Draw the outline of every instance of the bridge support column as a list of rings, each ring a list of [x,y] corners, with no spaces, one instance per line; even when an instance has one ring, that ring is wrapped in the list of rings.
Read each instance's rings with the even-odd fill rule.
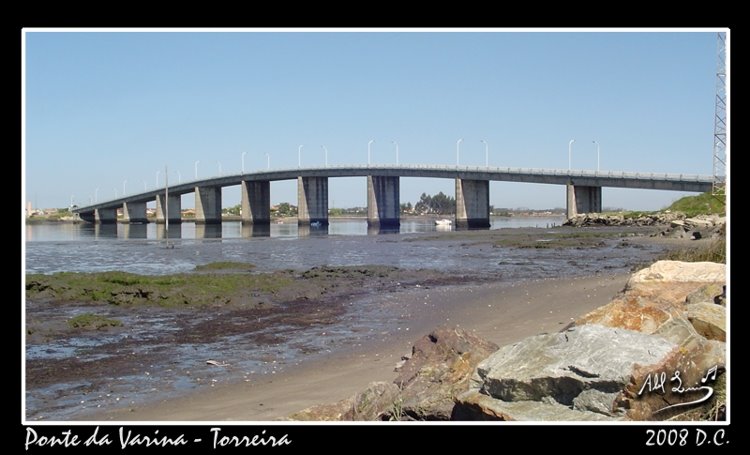
[[[81,212],[79,213],[79,217],[84,221],[89,223],[93,223],[96,222],[96,218],[95,211],[92,211],[88,212]]]
[[[298,225],[309,225],[316,222],[324,226],[328,225],[328,177],[298,177]]]
[[[117,219],[117,210],[113,208],[101,208],[95,210],[95,216],[94,214],[95,223],[100,224],[112,224],[116,223]]]
[[[122,208],[123,214],[122,223],[147,223],[148,221],[146,215],[146,202],[125,202]]]
[[[241,219],[243,224],[247,224],[266,225],[270,224],[270,181],[242,181],[241,186]]]
[[[399,177],[381,176],[367,176],[367,183],[368,223],[368,227],[379,227],[396,228],[400,226],[400,181]]]
[[[165,201],[165,194],[158,194],[156,200],[156,222],[160,224],[164,224],[166,219],[165,212],[168,203],[169,224],[181,223],[181,195],[170,195],[166,204]]]
[[[221,187],[195,187],[195,220],[196,224],[214,224],[221,223],[222,200],[221,199]]]
[[[598,213],[602,211],[602,188],[598,186],[579,186],[569,183],[567,186],[567,217],[571,218],[580,213]]]
[[[489,180],[471,180],[456,178],[455,182],[456,216],[456,228],[490,228],[489,207]]]

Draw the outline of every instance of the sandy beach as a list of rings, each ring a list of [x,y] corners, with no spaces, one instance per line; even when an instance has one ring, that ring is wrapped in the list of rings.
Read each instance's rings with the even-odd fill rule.
[[[500,345],[508,344],[534,334],[558,331],[577,317],[607,302],[624,287],[629,275],[621,274],[598,274],[592,277],[551,279],[521,282],[474,285],[458,285],[418,288],[397,294],[398,303],[402,308],[396,330],[382,333],[357,347],[338,346],[322,358],[288,367],[279,373],[261,380],[232,383],[193,392],[174,398],[81,416],[83,421],[264,421],[279,419],[312,405],[336,402],[357,392],[373,381],[391,381],[395,377],[394,366],[418,338],[440,325],[459,326]]]

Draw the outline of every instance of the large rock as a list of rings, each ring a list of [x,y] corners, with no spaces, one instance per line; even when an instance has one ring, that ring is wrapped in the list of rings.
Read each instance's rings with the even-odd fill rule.
[[[699,336],[693,339],[691,348],[680,347],[656,365],[642,366],[635,368],[631,381],[620,394],[617,400],[619,406],[627,410],[627,418],[631,420],[666,420],[691,409],[691,406],[680,406],[669,408],[670,405],[693,402],[707,394],[707,390],[700,387],[715,387],[716,379],[725,371],[726,343],[713,340],[711,341]],[[695,386],[696,390],[682,393],[675,390],[680,385],[684,390]],[[658,387],[660,378],[665,380],[663,387]],[[716,371],[716,376],[711,374],[712,369]]]
[[[644,283],[686,282],[703,283],[725,282],[725,264],[709,262],[689,262],[664,260],[656,262],[650,266],[637,272],[632,275],[628,283],[628,287]]]
[[[314,421],[369,421],[382,420],[392,412],[400,391],[395,384],[384,382],[373,382],[364,390],[348,398],[332,404],[317,405],[295,413],[289,416],[289,420]]]
[[[725,307],[711,303],[705,302],[687,305],[687,317],[698,333],[708,339],[722,341],[726,341],[726,314]]]
[[[420,420],[446,420],[450,419],[456,397],[467,390],[470,379],[477,364],[498,349],[497,345],[458,328],[440,327],[416,342],[413,347],[411,357],[401,366],[399,375],[394,382],[401,388],[401,396],[397,408],[401,415],[391,416],[395,418],[406,418]]]
[[[529,401],[507,402],[490,397],[474,390],[470,390],[459,396],[451,420],[473,421],[482,420],[511,421],[515,420],[522,421],[563,421],[618,420],[599,413],[583,411],[560,404],[553,401],[549,402]]]
[[[636,292],[629,292],[615,298],[608,304],[595,309],[576,320],[576,325],[596,324],[614,328],[620,328],[650,334],[655,332],[666,322],[673,318],[682,317],[685,306],[679,299],[666,300],[653,295],[643,296]]]
[[[723,304],[725,295],[725,286],[719,283],[711,283],[702,286],[686,296],[686,304],[689,305],[697,303],[710,302],[717,304]]]
[[[565,409],[598,414],[607,417],[620,417],[626,410],[617,407],[616,396],[630,382],[635,365],[657,365],[677,349],[677,345],[664,338],[651,336],[633,331],[588,324],[559,333],[538,335],[502,348],[479,364],[472,380],[471,390],[500,401],[495,409],[507,409],[507,402],[528,401],[562,405]],[[535,420],[565,420],[570,416],[545,412],[539,415],[524,413],[524,419]],[[522,418],[509,412],[502,414],[517,419]],[[603,402],[608,398],[613,399],[608,403]]]

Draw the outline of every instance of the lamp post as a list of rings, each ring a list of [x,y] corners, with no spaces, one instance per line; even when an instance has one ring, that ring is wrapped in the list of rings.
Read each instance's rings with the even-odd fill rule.
[[[266,153],[265,155],[267,159],[267,169],[270,169],[270,154]]]
[[[147,190],[147,183],[144,179],[143,181],[144,187],[144,192],[148,191]]]
[[[179,170],[176,171],[178,178],[178,184],[182,183],[181,182],[181,174]]]
[[[488,144],[485,140],[481,140],[480,142],[485,144],[485,165],[488,169],[489,165],[489,148]]]
[[[157,170],[156,173],[156,180],[155,187],[158,188],[159,186],[159,178],[160,170]]]
[[[218,169],[218,173],[220,177],[222,174],[222,166],[220,161],[217,161]]]
[[[198,177],[198,165],[200,161],[198,160],[196,160],[194,164],[195,178],[197,181]]]
[[[371,139],[368,143],[368,168],[371,164],[371,146],[374,141],[374,139]]]
[[[328,167],[328,152],[327,148],[323,145],[321,145],[322,149],[324,150],[325,160],[325,167]]]
[[[123,192],[122,190],[123,197],[125,193],[126,195],[126,185],[127,181],[126,178],[123,182]]]
[[[99,188],[98,186],[95,190],[94,199],[95,202],[98,202],[98,194]]]
[[[571,170],[572,166],[572,144],[576,141],[573,139],[572,138],[569,142],[569,171]]]
[[[399,163],[399,144],[394,140],[391,142],[395,145],[396,157],[396,164],[398,167]]]
[[[303,147],[303,145],[299,145],[298,150],[298,168],[301,168],[301,151]]]
[[[595,140],[591,142],[595,144],[596,144],[597,148],[597,172],[599,172],[600,168],[600,147],[599,143]]]
[[[244,174],[245,172],[245,156],[247,153],[246,151],[241,153],[241,173]]]
[[[459,138],[456,143],[456,164],[457,168],[459,166],[460,158],[460,145],[463,140],[463,138]]]

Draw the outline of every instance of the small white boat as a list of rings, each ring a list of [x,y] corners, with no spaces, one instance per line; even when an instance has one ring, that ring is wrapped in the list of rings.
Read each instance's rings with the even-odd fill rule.
[[[435,220],[435,225],[440,226],[450,226],[452,223],[453,222],[449,219],[437,219],[439,220]]]
[[[310,223],[310,226],[314,228],[318,228],[322,225],[320,221],[314,221]]]

